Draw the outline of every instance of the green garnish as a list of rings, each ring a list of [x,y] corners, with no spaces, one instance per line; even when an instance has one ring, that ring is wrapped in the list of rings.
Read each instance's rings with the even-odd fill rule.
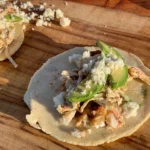
[[[109,45],[101,41],[97,41],[96,44],[96,46],[100,48],[104,53],[105,55],[109,55],[110,53],[124,60],[120,53],[112,47]]]
[[[90,74],[88,77],[81,82],[71,94],[71,95],[68,96],[70,97],[67,97],[68,100],[72,102],[83,102],[90,99],[95,96],[98,92],[102,90],[104,86],[104,84],[100,84],[102,85],[93,82],[91,79],[91,78]],[[86,86],[86,82],[87,84],[89,81],[89,87]]]
[[[23,19],[15,15],[9,14],[7,15],[3,18],[7,19],[5,20],[9,22],[14,22],[21,21]]]

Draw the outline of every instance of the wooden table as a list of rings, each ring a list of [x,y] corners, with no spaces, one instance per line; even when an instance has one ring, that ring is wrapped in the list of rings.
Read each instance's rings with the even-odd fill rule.
[[[102,7],[115,9],[122,10],[134,13],[145,16],[150,16],[150,1],[148,0],[69,0],[71,1],[87,4],[91,5],[100,6]]]
[[[49,58],[75,46],[93,45],[98,38],[116,47],[124,49],[129,52],[132,52],[140,57],[146,65],[150,68],[150,17],[149,19],[150,13],[149,9],[150,5],[150,1],[130,0],[93,0],[92,2],[89,0],[74,0],[74,1],[89,4],[87,5],[68,1],[69,6],[65,6],[62,0],[44,0],[41,2],[46,2],[50,4],[55,4],[55,7],[61,8],[65,12],[66,16],[70,17],[72,21],[71,26],[63,28],[56,24],[54,24],[50,27],[36,27],[33,25],[28,26],[24,43],[18,52],[13,57],[15,61],[19,64],[19,68],[15,69],[13,67],[8,61],[1,62],[0,65],[0,135],[0,150],[63,150],[67,149],[78,150],[123,150],[146,150],[150,149],[150,121],[148,121],[135,133],[129,137],[121,139],[115,142],[94,147],[88,147],[76,146],[61,142],[50,136],[45,134],[44,133],[29,126],[25,119],[25,115],[29,113],[29,110],[23,100],[23,96],[26,90],[31,77],[38,68]],[[31,0],[34,4],[38,4],[41,0]],[[135,13],[130,13],[118,10],[119,9],[130,11]],[[30,30],[34,26],[35,31]],[[98,6],[103,6],[109,8],[103,8]]]

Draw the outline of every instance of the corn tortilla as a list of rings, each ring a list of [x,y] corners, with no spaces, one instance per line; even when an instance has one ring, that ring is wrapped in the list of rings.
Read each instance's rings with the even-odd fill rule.
[[[111,142],[123,137],[129,136],[135,132],[150,116],[150,86],[147,85],[137,80],[133,80],[128,88],[129,91],[133,90],[134,94],[137,95],[142,87],[145,87],[147,90],[147,94],[144,100],[144,104],[138,110],[137,117],[132,117],[124,121],[127,123],[124,126],[113,131],[105,128],[106,127],[97,129],[92,128],[92,133],[88,136],[80,139],[73,137],[70,133],[75,127],[73,123],[65,127],[60,121],[61,116],[54,107],[53,97],[60,92],[55,90],[59,87],[60,83],[58,79],[62,71],[71,69],[76,66],[69,64],[68,60],[68,56],[75,54],[82,54],[86,50],[94,50],[96,47],[77,47],[49,59],[34,75],[31,79],[30,83],[24,98],[25,103],[27,104],[31,111],[31,113],[25,117],[30,125],[52,136],[61,141],[76,145],[89,146],[94,146],[102,144]],[[138,57],[130,53],[118,49],[124,58],[127,65],[131,66],[135,66],[139,68],[143,71],[148,75],[150,75],[150,69],[147,68]],[[132,101],[138,101],[137,97]],[[135,84],[138,88],[135,88]]]
[[[14,26],[15,30],[15,33],[13,41],[8,45],[8,50],[9,56],[12,56],[21,46],[24,40],[24,34],[23,30],[22,25],[21,25],[18,23],[17,22]],[[2,61],[8,58],[6,55],[5,50],[3,50],[0,54],[0,61]]]

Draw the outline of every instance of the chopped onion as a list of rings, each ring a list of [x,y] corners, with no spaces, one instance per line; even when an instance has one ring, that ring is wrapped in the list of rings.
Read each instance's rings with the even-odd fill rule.
[[[5,50],[5,53],[8,59],[12,64],[16,69],[18,66],[18,65],[12,58],[9,54],[8,49],[7,47]]]

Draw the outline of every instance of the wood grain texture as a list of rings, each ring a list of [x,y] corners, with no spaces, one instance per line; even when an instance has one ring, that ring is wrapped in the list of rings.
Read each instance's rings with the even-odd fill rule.
[[[27,29],[24,43],[17,53],[13,57],[15,61],[19,64],[19,68],[15,69],[7,60],[0,63],[0,136],[0,150],[56,150],[54,149],[63,150],[70,150],[68,149],[77,150],[121,150],[146,150],[150,149],[150,131],[148,130],[150,127],[150,121],[148,121],[135,133],[129,137],[121,139],[115,142],[94,147],[86,147],[76,146],[61,142],[48,135],[29,126],[25,119],[25,115],[29,113],[29,110],[23,101],[23,97],[31,77],[34,73],[47,59],[65,51],[76,46],[92,45],[95,44],[95,40],[99,39],[112,45],[133,53],[140,57],[146,65],[150,68],[150,18],[139,16],[138,15],[125,12],[107,9],[96,6],[85,5],[72,2],[68,2],[69,6],[65,6],[62,0],[32,0],[34,4],[38,4],[40,2],[46,2],[49,4],[55,4],[55,8],[59,7],[65,12],[66,16],[70,17],[72,21],[71,26],[64,28],[60,27],[58,24],[54,24],[50,27],[36,27],[33,25],[29,25]],[[30,30],[34,26],[35,31]]]
[[[72,1],[86,4],[91,5],[101,6],[107,8],[117,9],[126,11],[134,13],[145,16],[150,16],[150,1],[148,0],[69,0],[67,1]]]

